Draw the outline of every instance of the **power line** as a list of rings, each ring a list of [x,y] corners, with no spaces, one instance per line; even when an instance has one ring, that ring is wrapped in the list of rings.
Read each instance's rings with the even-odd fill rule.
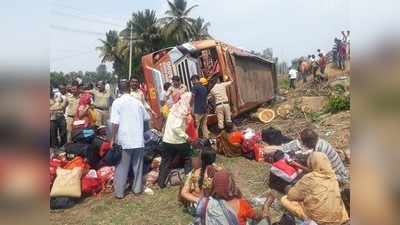
[[[115,26],[122,27],[124,27],[123,26],[119,24],[113,23],[106,21],[97,19],[89,18],[74,14],[70,14],[53,10],[52,9],[51,13],[57,15],[61,16],[70,17],[77,19],[84,20],[89,22],[98,23],[102,24]]]
[[[85,10],[70,6],[62,4],[56,2],[52,2],[52,5],[59,8],[68,9],[83,13],[87,14],[85,15],[100,17],[98,18],[103,18],[106,16],[102,15],[95,14],[92,12],[88,12],[90,11]],[[108,16],[107,17],[108,21],[110,21],[114,20],[115,24],[117,20]]]
[[[63,31],[78,33],[92,35],[100,36],[104,36],[106,34],[104,33],[94,31],[84,30],[72,28],[58,25],[51,24],[50,27],[51,29]]]

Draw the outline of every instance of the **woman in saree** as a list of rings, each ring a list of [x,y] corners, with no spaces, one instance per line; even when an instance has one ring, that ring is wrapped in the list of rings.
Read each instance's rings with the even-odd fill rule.
[[[226,170],[222,170],[215,173],[212,184],[210,196],[201,200],[197,209],[197,214],[199,215],[202,225],[245,225],[250,220],[260,222],[257,224],[269,224],[269,215],[268,206],[272,204],[273,199],[267,198],[263,208],[262,212],[256,211],[245,198],[243,198],[241,191],[236,186],[231,173]]]
[[[307,161],[308,167],[312,170],[308,174],[304,175],[293,187],[289,189],[286,196],[282,197],[281,201],[283,206],[291,213],[303,220],[313,220],[319,225],[339,225],[345,223],[349,218],[341,197],[339,186],[334,170],[332,168],[329,160],[325,154],[320,152],[313,152],[309,157]]]

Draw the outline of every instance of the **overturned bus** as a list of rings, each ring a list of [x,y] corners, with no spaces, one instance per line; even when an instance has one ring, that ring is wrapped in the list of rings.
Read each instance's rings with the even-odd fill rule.
[[[182,82],[187,88],[189,92],[193,86],[190,80],[191,75],[196,75],[207,78],[208,82],[208,90],[210,90],[216,82],[219,76],[223,76],[224,80],[232,80],[233,84],[227,90],[233,117],[258,106],[261,104],[273,99],[277,93],[277,77],[274,62],[250,53],[250,52],[224,43],[216,40],[201,40],[203,41],[190,42],[179,46],[163,49],[146,55],[142,57],[142,64],[145,83],[147,87],[147,97],[151,108],[156,113],[152,121],[155,128],[160,129],[162,125],[162,118],[160,111],[164,82],[171,82],[172,76],[179,76]],[[214,108],[210,102],[208,122],[212,123],[216,121],[214,112]]]

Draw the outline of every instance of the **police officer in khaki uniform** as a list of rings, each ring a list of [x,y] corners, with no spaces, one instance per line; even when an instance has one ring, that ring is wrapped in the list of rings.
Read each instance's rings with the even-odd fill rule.
[[[66,112],[67,132],[67,141],[70,142],[71,140],[71,134],[73,126],[73,122],[76,115],[79,103],[80,94],[79,83],[76,81],[74,81],[71,86],[70,93],[72,94],[67,96],[67,101],[68,107],[66,108]]]
[[[230,123],[232,122],[231,117],[231,110],[228,97],[226,88],[232,84],[232,81],[229,81],[223,82],[223,78],[221,75],[218,80],[218,83],[214,85],[214,86],[210,91],[210,95],[214,98],[216,106],[215,110],[217,115],[218,123],[218,127],[220,130],[224,129],[225,125],[225,121],[226,123]]]
[[[90,92],[93,94],[94,98],[93,106],[94,106],[96,113],[96,125],[99,126],[106,125],[109,117],[110,99],[111,91],[106,89],[103,81],[98,81],[96,84],[96,89]]]

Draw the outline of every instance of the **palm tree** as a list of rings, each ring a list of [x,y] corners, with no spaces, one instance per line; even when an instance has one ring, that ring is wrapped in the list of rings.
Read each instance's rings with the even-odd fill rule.
[[[194,21],[193,26],[193,32],[192,34],[193,40],[203,40],[207,39],[212,38],[209,34],[208,31],[208,27],[210,26],[210,22],[204,23],[204,19],[203,19],[200,17],[199,17]]]
[[[142,54],[151,52],[157,50],[161,47],[160,44],[162,40],[161,33],[160,29],[157,23],[156,11],[147,9],[144,11],[139,11],[132,14],[132,18],[127,24],[127,28],[121,31],[120,35],[129,41],[130,37],[130,32],[132,27],[133,38],[132,41],[134,47],[134,51],[140,51]]]
[[[100,51],[100,56],[102,59],[101,61],[102,63],[107,62],[112,62],[115,60],[117,47],[119,41],[119,37],[117,31],[111,30],[110,31],[106,33],[106,40],[99,39],[102,44],[102,46],[97,47],[96,50]]]
[[[188,8],[187,9],[187,4],[186,0],[174,0],[173,3],[171,1],[167,0],[170,9],[165,12],[166,16],[161,19],[160,18],[160,22],[163,26],[163,33],[168,37],[174,39],[179,45],[189,40],[193,33],[193,26],[194,19],[189,16],[189,14],[193,8],[197,7],[199,5],[194,5]]]
[[[128,46],[126,41],[121,39],[116,31],[112,30],[106,33],[106,40],[100,39],[102,46],[97,47],[96,50],[100,51],[101,63],[112,62],[114,71],[120,76],[126,75],[127,71],[127,66],[126,65],[128,61],[127,58],[129,52]]]

